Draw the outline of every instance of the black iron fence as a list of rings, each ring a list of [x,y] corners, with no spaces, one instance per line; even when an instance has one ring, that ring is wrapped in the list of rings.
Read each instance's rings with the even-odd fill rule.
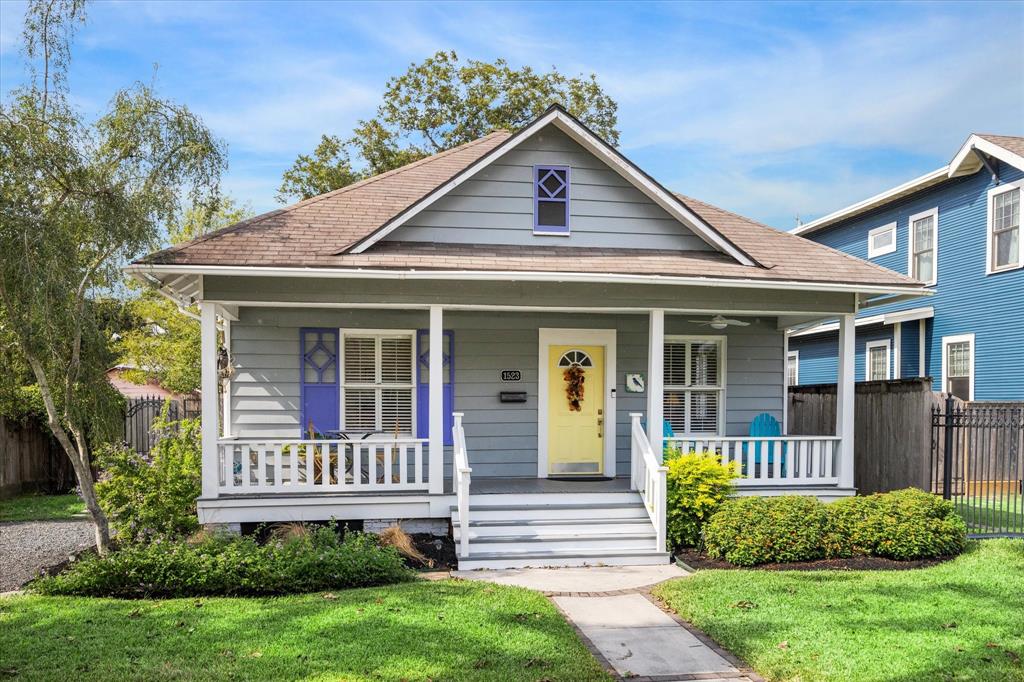
[[[155,443],[157,435],[153,428],[153,424],[166,407],[168,421],[177,421],[184,419],[199,418],[201,410],[201,398],[188,396],[178,399],[170,399],[158,396],[144,396],[126,399],[125,403],[124,426],[124,441],[141,455],[147,456]]]
[[[965,519],[971,536],[1024,536],[1024,404],[965,403],[949,395],[942,405],[932,408],[931,459],[932,463],[931,490],[954,502],[958,512]]]

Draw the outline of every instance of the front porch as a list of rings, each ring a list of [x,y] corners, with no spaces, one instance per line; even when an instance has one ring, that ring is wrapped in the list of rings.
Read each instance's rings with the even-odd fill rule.
[[[785,326],[793,319],[828,313],[765,307],[762,313],[724,311],[741,324],[711,330],[707,311],[629,308],[612,298],[613,308],[451,303],[382,308],[371,303],[243,301],[236,290],[201,303],[204,395],[224,394],[223,405],[203,402],[203,493],[197,505],[202,524],[328,520],[422,520],[438,533],[452,532],[465,567],[665,562],[666,453],[711,451],[739,464],[738,494],[808,494],[830,499],[852,494],[852,402],[837,412],[837,435],[791,436],[785,434]],[[575,366],[589,379],[578,410],[566,405],[566,369]],[[754,418],[782,425],[778,435],[749,435]],[[221,381],[216,358],[222,338],[231,376]],[[359,382],[346,373],[369,357]],[[327,352],[310,371],[312,354]],[[842,314],[841,321],[852,331],[852,315]]]

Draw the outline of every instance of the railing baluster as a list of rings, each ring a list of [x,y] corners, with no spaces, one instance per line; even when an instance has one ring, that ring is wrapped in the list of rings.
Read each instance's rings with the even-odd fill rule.
[[[369,444],[367,448],[368,481],[369,486],[372,488],[377,486],[377,448],[376,444]]]

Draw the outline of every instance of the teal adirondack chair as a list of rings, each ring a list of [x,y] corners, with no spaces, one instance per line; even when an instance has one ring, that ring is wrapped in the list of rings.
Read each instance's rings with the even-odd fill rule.
[[[669,421],[666,418],[663,422],[663,438],[666,439],[671,438],[675,436],[674,431]],[[671,450],[671,444],[667,442],[663,442],[663,459],[667,458]],[[646,418],[641,418],[641,424],[646,431]]]
[[[754,418],[750,425],[748,435],[755,438],[776,437],[781,436],[781,427],[778,421],[771,415],[767,413],[761,413]],[[786,463],[786,451],[785,444],[774,444],[752,443],[755,466],[761,467],[761,451],[763,446],[767,452],[766,463],[769,467],[773,466],[776,449],[780,449],[781,467],[784,475]],[[748,444],[744,444],[744,455],[746,455]],[[744,465],[746,460],[744,457]]]

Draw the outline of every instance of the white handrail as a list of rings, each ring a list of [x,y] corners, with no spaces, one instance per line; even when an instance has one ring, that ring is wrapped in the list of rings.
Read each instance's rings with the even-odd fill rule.
[[[465,436],[462,423],[463,413],[453,413],[453,455],[454,475],[460,531],[460,542],[459,555],[463,558],[469,557],[469,501],[471,477],[472,470],[469,465],[465,442]]]
[[[656,551],[666,552],[667,520],[666,516],[667,498],[667,469],[656,457],[641,423],[642,413],[631,413],[631,431],[632,485],[640,494],[656,531]]]

